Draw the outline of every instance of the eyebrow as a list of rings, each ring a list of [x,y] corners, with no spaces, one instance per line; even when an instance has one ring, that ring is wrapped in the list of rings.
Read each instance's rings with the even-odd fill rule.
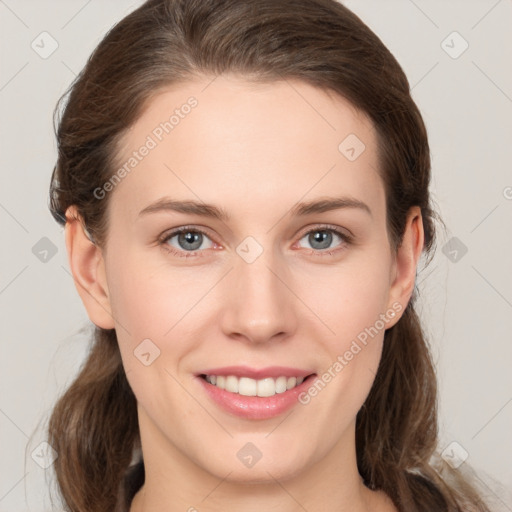
[[[206,203],[187,200],[183,201],[174,200],[167,197],[163,197],[140,211],[139,217],[147,214],[167,211],[191,214],[217,219],[223,222],[227,222],[230,218],[228,213],[222,208]],[[341,209],[358,209],[372,216],[372,213],[367,204],[357,199],[349,197],[328,197],[306,202],[298,203],[291,208],[290,212],[292,216],[303,216],[310,215],[314,213],[321,213]]]
[[[327,198],[319,199],[308,202],[299,203],[291,209],[291,215],[302,216],[314,213],[320,213],[340,209],[358,209],[365,212],[371,216],[372,216],[372,212],[367,204],[357,199],[349,197],[334,198],[328,197]]]

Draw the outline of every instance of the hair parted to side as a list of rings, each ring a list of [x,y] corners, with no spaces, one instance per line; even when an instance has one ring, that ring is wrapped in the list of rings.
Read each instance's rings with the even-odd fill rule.
[[[67,98],[57,129],[58,157],[50,189],[50,210],[57,221],[64,225],[66,208],[74,204],[90,234],[100,247],[105,243],[108,229],[107,198],[98,201],[93,192],[116,172],[118,143],[155,93],[169,86],[200,76],[214,76],[230,72],[261,83],[295,78],[346,98],[373,121],[378,137],[381,176],[385,185],[388,233],[393,248],[400,246],[409,207],[421,206],[425,236],[425,253],[430,253],[435,240],[434,213],[429,195],[430,157],[426,130],[421,115],[411,97],[409,83],[401,67],[379,38],[352,12],[334,0],[150,0],[119,22],[102,40],[60,104]],[[382,359],[372,388],[356,419],[356,442],[358,469],[368,487],[386,491],[400,511],[489,511],[468,480],[449,468],[437,455],[437,400],[436,378],[430,351],[414,308],[414,295],[399,322],[385,333]],[[124,373],[115,331],[97,328],[89,356],[74,382],[58,401],[49,420],[48,441],[59,454],[54,464],[58,485],[67,509],[74,512],[127,511],[130,497],[126,488],[127,469],[140,442],[135,398]]]

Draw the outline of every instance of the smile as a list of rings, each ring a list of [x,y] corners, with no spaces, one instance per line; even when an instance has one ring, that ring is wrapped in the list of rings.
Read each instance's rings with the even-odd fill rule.
[[[304,377],[292,377],[280,376],[276,378],[269,377],[257,380],[249,377],[239,377],[232,375],[227,376],[221,375],[201,375],[206,381],[216,387],[232,393],[247,396],[270,397],[290,390],[300,385],[304,381]]]

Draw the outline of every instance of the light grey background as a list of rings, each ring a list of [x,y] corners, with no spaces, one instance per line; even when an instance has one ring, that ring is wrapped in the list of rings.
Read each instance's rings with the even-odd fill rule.
[[[485,491],[495,499],[497,510],[512,511],[512,274],[511,270],[512,236],[512,68],[512,0],[443,1],[439,0],[351,0],[346,2],[381,38],[403,66],[413,88],[413,95],[422,112],[429,132],[433,167],[432,193],[449,232],[440,232],[437,253],[430,265],[419,273],[420,307],[438,368],[440,399],[440,449],[456,442],[446,453],[448,458],[468,456],[459,471],[470,465],[477,470]],[[2,239],[0,258],[1,397],[0,404],[1,460],[0,511],[50,510],[51,467],[45,470],[34,461],[41,454],[45,423],[58,393],[70,383],[83,359],[92,330],[69,273],[62,229],[52,219],[47,208],[48,184],[56,156],[52,122],[53,107],[108,28],[142,2],[93,0],[38,1],[0,0],[0,138],[2,185],[0,191],[0,220]],[[53,38],[59,46],[52,55],[40,57],[51,49]],[[52,256],[51,243],[57,252]]]

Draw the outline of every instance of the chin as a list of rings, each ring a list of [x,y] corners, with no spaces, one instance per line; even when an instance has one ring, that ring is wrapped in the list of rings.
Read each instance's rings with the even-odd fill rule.
[[[235,483],[242,483],[254,485],[261,484],[274,484],[275,480],[284,481],[292,479],[304,471],[307,466],[307,462],[303,458],[297,459],[290,457],[290,453],[283,453],[281,457],[277,452],[271,453],[267,458],[263,453],[257,461],[255,458],[251,461],[249,456],[245,462],[243,450],[240,456],[228,459],[224,456],[224,463],[211,467],[210,460],[218,461],[223,459],[213,454],[211,459],[202,467],[216,477],[220,479]]]

